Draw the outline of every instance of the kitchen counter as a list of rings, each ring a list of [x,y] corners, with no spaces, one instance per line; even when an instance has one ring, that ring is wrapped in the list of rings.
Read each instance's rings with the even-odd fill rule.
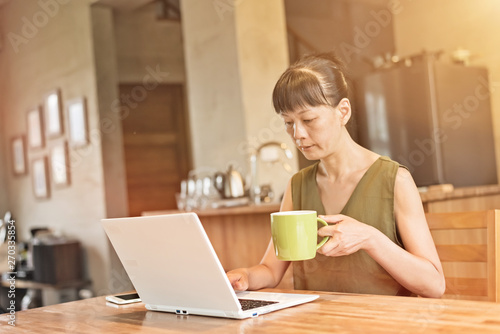
[[[500,185],[487,185],[483,186],[479,186],[450,189],[447,191],[439,190],[432,190],[425,192],[420,193],[425,212],[443,212],[466,211],[474,211],[496,209],[500,209]]]
[[[472,187],[456,188],[450,191],[433,191],[421,192],[420,194],[423,202],[428,202],[441,200],[462,198],[500,194],[500,185],[487,185],[483,186],[476,186]]]
[[[426,212],[474,211],[496,209],[500,209],[500,185],[486,185],[480,186],[468,187],[449,189],[449,187],[438,188],[420,192],[420,196]],[[280,210],[280,203],[269,204],[255,205],[198,210],[193,211],[201,217],[232,215],[250,215],[263,213],[268,214]],[[164,210],[160,211],[154,211],[144,212],[143,215],[154,215],[174,213],[180,212],[177,210]]]
[[[200,217],[216,216],[227,215],[243,215],[264,213],[268,214],[269,213],[276,212],[280,210],[280,203],[273,203],[267,204],[227,207],[214,209],[210,208],[198,210],[192,210]],[[165,214],[178,213],[182,211],[176,210],[161,210],[159,211],[149,211],[141,213],[143,216],[158,215]]]

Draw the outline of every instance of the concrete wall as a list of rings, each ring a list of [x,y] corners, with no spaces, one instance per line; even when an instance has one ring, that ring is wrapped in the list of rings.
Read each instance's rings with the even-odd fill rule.
[[[274,114],[271,103],[272,88],[279,76],[288,65],[283,0],[268,0],[248,1],[218,2],[198,0],[182,0],[181,5],[187,80],[190,122],[193,147],[193,163],[195,168],[208,167],[225,170],[230,163],[245,175],[249,173],[249,157],[251,150],[255,149],[265,142],[273,140],[291,142],[287,138],[281,122]],[[284,176],[283,181],[277,181],[274,189],[277,194],[281,196],[289,176],[281,167],[260,173],[275,179]],[[290,163],[296,169],[296,160]]]
[[[20,240],[28,240],[31,227],[47,226],[69,237],[79,239],[85,248],[89,273],[98,294],[108,291],[108,282],[110,274],[107,239],[100,225],[100,219],[107,216],[104,182],[102,154],[100,142],[100,118],[98,107],[92,32],[92,21],[89,1],[52,1],[53,7],[42,7],[38,1],[12,1],[1,8],[1,28],[4,39],[4,47],[0,54],[0,63],[4,65],[2,96],[2,112],[3,140],[8,141],[12,136],[27,133],[26,117],[28,109],[43,102],[43,97],[50,89],[61,88],[63,109],[67,100],[79,97],[86,97],[88,107],[88,118],[92,142],[83,149],[70,149],[70,159],[71,185],[55,190],[51,181],[51,197],[41,201],[33,196],[31,172],[26,176],[12,178],[10,155],[7,155],[7,178],[6,187],[1,189],[1,198],[8,197],[9,206],[16,218]],[[67,130],[63,136],[48,140],[44,148],[28,151],[28,162],[37,157],[47,157],[52,146],[68,140]]]
[[[270,141],[284,142],[295,154],[294,143],[286,132],[283,121],[275,112],[272,103],[272,92],[275,84],[279,77],[289,64],[285,14],[283,1],[247,1],[241,2],[235,7],[236,33],[240,78],[240,85],[246,133],[246,142],[239,144],[233,156],[241,155],[248,159],[249,155],[261,145]],[[293,173],[286,171],[280,163],[274,164],[260,162],[258,166],[258,184],[270,184],[275,194],[275,200],[279,201],[288,181]],[[290,162],[281,151],[279,154],[282,160],[289,162],[294,172],[298,169],[296,157]]]
[[[1,8],[1,29],[4,35],[4,44],[0,54],[0,67],[2,95],[0,106],[0,130],[5,129],[0,138],[0,215],[10,208],[17,219],[21,240],[28,240],[30,227],[47,226],[65,235],[79,239],[83,244],[87,253],[89,276],[92,280],[97,294],[122,291],[131,288],[130,282],[100,226],[100,218],[127,216],[127,209],[121,126],[118,90],[118,82],[146,83],[185,82],[180,22],[156,21],[154,14],[154,5],[148,5],[132,12],[119,12],[100,5],[90,6],[96,1],[46,1],[52,5],[44,8],[37,0],[13,1]],[[85,147],[70,150],[71,186],[60,189],[51,189],[51,197],[46,200],[34,199],[30,175],[12,178],[9,142],[12,136],[26,133],[26,113],[33,105],[42,104],[45,92],[56,87],[61,89],[63,103],[72,98],[84,96],[87,100],[91,143]],[[52,146],[67,139],[67,132],[62,137],[48,140],[45,149],[28,151],[28,161],[40,156],[48,156]]]
[[[92,132],[100,139],[102,162],[102,168],[104,183],[104,201],[107,218],[123,217],[128,215],[126,176],[124,158],[121,119],[122,115],[117,107],[118,97],[118,83],[117,60],[114,41],[114,27],[113,12],[111,8],[104,6],[91,6],[92,30],[92,49],[93,53],[96,79],[95,86],[98,113],[100,120],[100,127]],[[107,290],[114,293],[133,289],[126,273],[113,248],[107,239],[105,245],[109,248],[109,253],[105,254],[110,264],[110,277],[107,283]],[[107,291],[98,291],[98,294],[103,294]]]
[[[245,141],[246,134],[240,83],[242,78],[239,69],[234,10],[226,12],[221,16],[212,1],[181,0],[182,23],[186,69],[190,125],[192,138],[193,164],[194,168],[207,167],[213,167],[219,169],[225,169],[229,159],[233,159],[237,167],[246,168],[246,160],[244,156],[233,156],[238,144]]]

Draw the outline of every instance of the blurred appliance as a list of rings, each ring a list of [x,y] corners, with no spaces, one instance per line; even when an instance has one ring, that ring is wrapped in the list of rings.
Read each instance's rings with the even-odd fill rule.
[[[292,173],[292,168],[288,162],[289,161],[281,161],[280,152],[284,154],[288,160],[293,160],[293,155],[291,151],[285,143],[270,141],[272,142],[267,142],[259,146],[250,156],[251,170],[251,176],[250,195],[254,204],[259,204],[263,202],[269,202],[273,199],[274,193],[270,184],[261,185],[258,180],[258,160],[274,164],[279,162],[287,172]]]
[[[358,140],[361,145],[382,155],[388,156],[409,168],[418,186],[424,186],[448,183],[458,187],[474,186],[497,183],[497,176],[490,99],[491,91],[489,87],[487,68],[466,66],[441,62],[436,55],[423,54],[400,62],[388,68],[378,70],[355,81],[356,103],[356,112],[359,134]]]
[[[33,244],[34,277],[34,281],[42,283],[55,284],[81,280],[83,276],[82,260],[81,247],[79,241],[69,240],[55,240],[51,242]]]
[[[241,174],[235,169],[230,165],[227,171],[223,173],[218,171],[214,176],[214,180],[216,189],[220,192],[222,198],[237,198],[245,196],[245,187],[243,178]]]

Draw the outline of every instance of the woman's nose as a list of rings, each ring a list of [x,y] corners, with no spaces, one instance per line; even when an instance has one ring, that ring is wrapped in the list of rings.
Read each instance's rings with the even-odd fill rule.
[[[294,139],[301,139],[305,137],[305,131],[303,127],[299,124],[295,123],[297,124],[294,124],[293,135]]]

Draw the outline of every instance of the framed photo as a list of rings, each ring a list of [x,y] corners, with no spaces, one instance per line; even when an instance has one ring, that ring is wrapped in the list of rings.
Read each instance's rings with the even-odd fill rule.
[[[78,98],[67,102],[67,114],[69,131],[69,135],[70,143],[72,147],[79,147],[87,145],[89,141],[88,136],[88,124],[87,117],[86,102],[85,98]]]
[[[56,187],[61,187],[70,185],[70,177],[68,161],[68,152],[67,143],[63,143],[53,147],[50,154],[51,177],[53,182]]]
[[[13,169],[14,175],[23,175],[27,174],[27,170],[25,140],[25,136],[17,136],[12,139],[11,143],[12,153]]]
[[[36,107],[28,111],[27,118],[28,140],[28,144],[29,148],[34,148],[32,149],[41,148],[44,146],[43,123],[43,119],[40,107]]]
[[[35,197],[40,199],[49,198],[50,196],[50,190],[48,181],[47,162],[46,156],[32,160],[32,175],[33,189]]]
[[[63,131],[62,112],[60,92],[59,90],[55,90],[48,93],[45,98],[44,103],[45,123],[45,127],[47,138],[56,137],[62,135]]]

